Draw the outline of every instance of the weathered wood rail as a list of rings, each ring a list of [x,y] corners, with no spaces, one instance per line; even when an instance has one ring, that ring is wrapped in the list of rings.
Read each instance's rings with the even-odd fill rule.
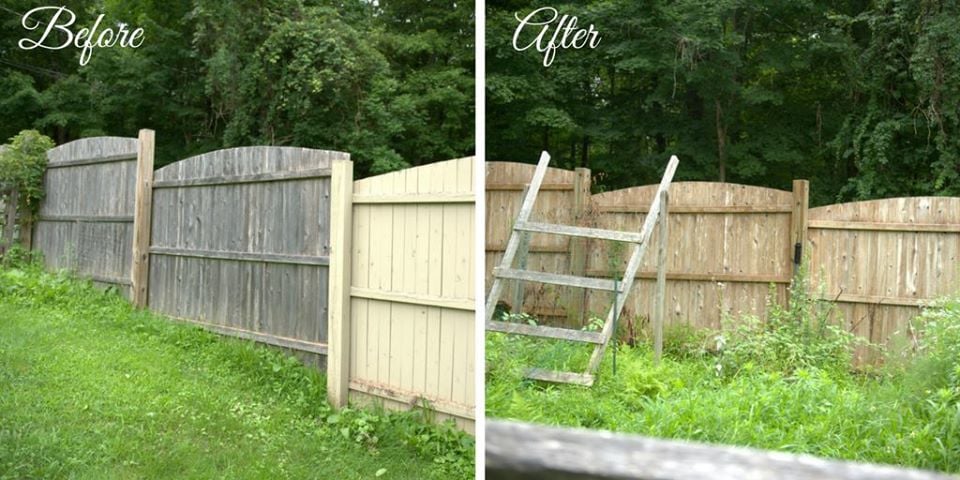
[[[812,456],[728,446],[720,446],[619,434],[601,431],[565,429],[489,420],[486,424],[485,472],[487,480],[699,480],[703,479],[724,480],[767,479],[812,480],[834,479],[839,480],[958,480],[953,476],[934,472],[880,465],[829,460]]]

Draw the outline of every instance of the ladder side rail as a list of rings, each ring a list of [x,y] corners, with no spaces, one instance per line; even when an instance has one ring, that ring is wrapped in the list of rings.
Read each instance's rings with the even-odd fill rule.
[[[613,319],[616,313],[622,310],[633,284],[637,272],[640,266],[655,225],[660,220],[660,197],[661,193],[668,190],[679,162],[677,156],[672,156],[655,194],[649,211],[641,229],[641,243],[634,246],[633,253],[627,266],[622,284],[624,295],[618,295],[607,316],[602,331],[604,343],[597,345],[591,357],[587,372],[593,374],[598,369],[607,345],[613,333]]]
[[[545,151],[543,151],[525,197],[521,205],[516,221],[523,222],[528,220],[532,212],[535,201],[545,176],[550,159],[550,155]],[[520,236],[515,229],[511,227],[511,234],[505,249],[501,262],[501,268],[509,269],[520,246]],[[486,322],[491,321],[498,300],[502,292],[503,282],[494,275],[492,286],[487,298],[485,316]]]

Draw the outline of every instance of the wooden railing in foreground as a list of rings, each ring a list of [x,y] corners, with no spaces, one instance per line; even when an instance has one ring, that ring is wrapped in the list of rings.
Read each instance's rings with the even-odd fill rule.
[[[489,420],[486,424],[486,476],[487,480],[510,479],[633,479],[639,480],[766,479],[819,480],[824,479],[858,480],[863,479],[897,479],[930,480],[959,478],[934,472],[823,459],[817,457],[736,447],[709,445],[625,435],[599,431],[564,429]]]

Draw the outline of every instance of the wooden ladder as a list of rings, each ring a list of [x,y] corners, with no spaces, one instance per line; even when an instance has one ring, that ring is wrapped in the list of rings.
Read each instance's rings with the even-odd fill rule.
[[[661,196],[665,198],[679,161],[675,155],[671,157],[643,225],[639,233],[543,223],[531,222],[530,217],[550,160],[549,154],[543,151],[533,177],[528,187],[508,241],[499,267],[494,268],[492,285],[486,301],[486,330],[499,332],[590,343],[595,346],[585,373],[565,372],[533,368],[527,371],[527,378],[552,382],[592,386],[606,348],[614,333],[614,320],[621,312],[645,253],[654,228],[661,216]],[[519,280],[615,292],[615,299],[606,318],[602,329],[598,332],[496,321],[492,318],[503,289],[504,280]],[[632,253],[621,281],[533,271],[511,268],[519,250],[528,248],[528,243],[521,239],[531,233],[541,233],[626,242],[634,244]]]

